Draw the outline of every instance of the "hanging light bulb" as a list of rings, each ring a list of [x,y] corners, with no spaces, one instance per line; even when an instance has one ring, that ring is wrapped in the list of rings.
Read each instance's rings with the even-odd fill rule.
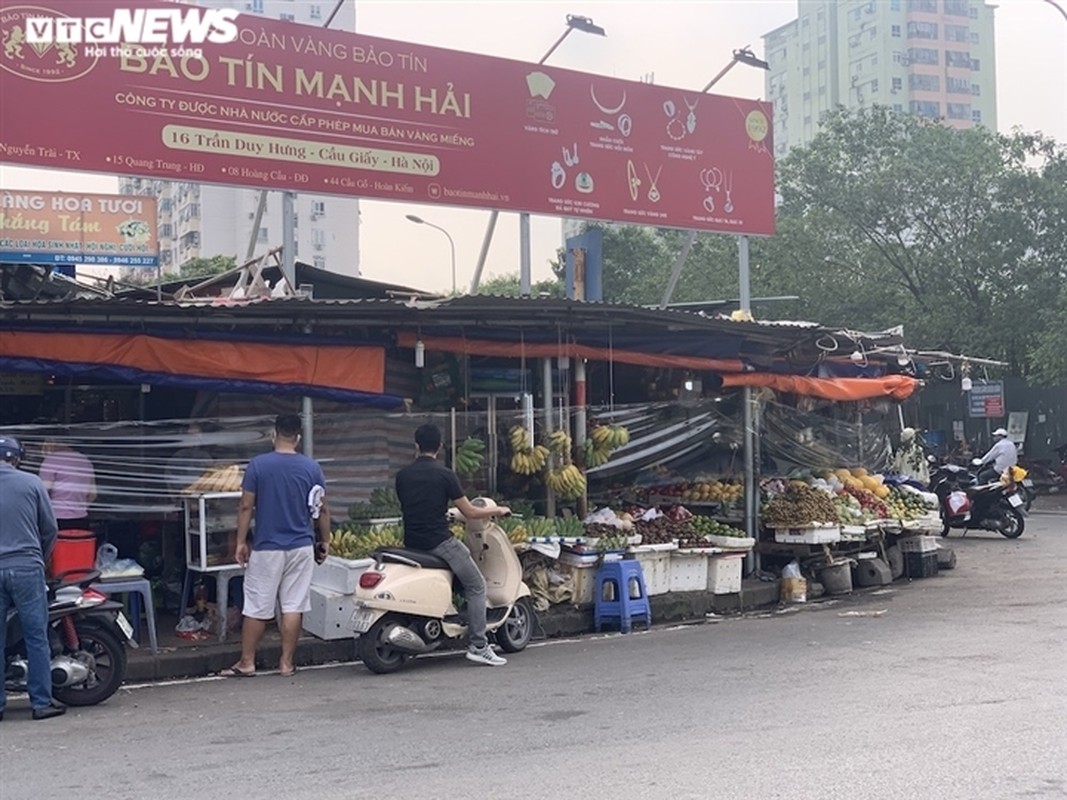
[[[973,382],[971,378],[965,375],[961,380],[961,390],[965,392],[971,391],[973,387]]]
[[[423,368],[425,364],[425,343],[420,339],[415,342],[414,353],[415,366],[418,368]]]

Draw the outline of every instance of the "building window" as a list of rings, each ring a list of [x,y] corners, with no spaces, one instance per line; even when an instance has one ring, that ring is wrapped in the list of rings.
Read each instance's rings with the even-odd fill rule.
[[[850,14],[851,19],[855,21],[859,21],[862,16],[862,8],[856,8],[851,11]]]
[[[979,34],[976,32],[970,32],[970,43],[978,45],[980,40],[979,38]]]
[[[938,13],[937,0],[908,0],[908,10],[929,13]]]
[[[981,111],[977,109],[973,109],[971,113],[972,121],[977,124],[980,124],[982,121]]]
[[[817,65],[819,70],[825,70],[826,68],[826,61],[824,60],[820,60]]]
[[[926,118],[940,118],[940,103],[932,101],[911,101],[910,106],[910,112]]]
[[[251,0],[250,7],[251,12],[255,14],[264,14],[264,0]]]
[[[879,90],[879,79],[875,79],[870,82],[870,91],[873,93],[877,93]]]
[[[315,4],[310,6],[309,12],[309,16],[311,20],[320,20],[322,16],[322,10],[320,5]]]
[[[976,83],[971,83],[971,94],[975,96],[981,95],[981,89],[980,85]]]
[[[900,38],[902,34],[902,30],[900,25],[896,24],[891,25],[891,36],[894,38]]]
[[[947,92],[951,94],[972,94],[971,82],[969,78],[958,78],[949,76],[946,80],[946,84]]]
[[[268,228],[261,226],[258,231],[257,236],[257,241],[263,243],[267,242],[269,238]]]
[[[937,23],[921,22],[909,22],[907,27],[909,39],[938,39],[938,27]]]
[[[978,11],[977,7],[970,7],[968,10],[968,16],[972,19],[978,20]]]
[[[819,87],[818,92],[821,95],[825,95],[827,90],[825,85]]]
[[[295,16],[290,13],[281,13],[279,16],[280,20],[284,21],[288,21],[292,22],[295,21]]]
[[[963,51],[945,50],[946,67],[955,67],[972,68],[972,60],[968,52]]]
[[[809,76],[810,74],[810,67],[805,66],[803,69],[803,73],[801,73],[805,76]]]
[[[893,77],[891,87],[892,91],[896,92],[902,90],[902,79],[899,77]]]
[[[947,103],[947,116],[949,119],[962,120],[971,118],[971,108],[969,104],[959,103],[950,103]]]
[[[810,52],[810,43],[804,43],[802,47],[802,52],[806,53]]]
[[[907,58],[909,63],[916,64],[939,65],[939,50],[928,48],[909,48]]]
[[[326,265],[326,260],[324,256],[319,255],[315,255],[313,258],[313,267],[320,269],[325,269]]]
[[[968,26],[946,24],[944,27],[944,37],[946,41],[968,42],[970,38]]]
[[[940,91],[940,77],[936,75],[916,74],[911,74],[909,77],[909,89],[913,91],[922,91],[935,92]]]
[[[868,31],[869,39],[873,41],[877,38],[877,26],[872,26]]]
[[[326,244],[326,231],[319,229],[314,229],[312,232],[312,243],[315,250],[321,250],[325,248]]]
[[[875,54],[871,56],[870,62],[871,66],[876,66],[878,63],[878,56],[879,55]]]
[[[944,5],[944,14],[952,16],[968,16],[969,12],[969,3],[965,0],[945,0]]]
[[[812,117],[810,116],[805,116],[804,119],[803,124],[808,127],[810,127],[812,122]]]
[[[326,210],[325,201],[320,200],[312,201],[312,215],[315,217],[322,217],[326,215]],[[773,84],[772,86],[772,93],[773,91]]]
[[[808,103],[811,99],[811,91],[807,91],[803,93],[803,100]]]
[[[897,12],[901,10],[901,0],[891,0],[890,7],[891,11]]]
[[[160,238],[169,238],[173,236],[173,227],[171,223],[163,223],[159,228],[159,234]]]
[[[903,105],[898,103],[893,105],[893,108],[894,112],[901,113],[903,112]]]
[[[970,59],[970,69],[973,71],[980,71],[980,59]]]

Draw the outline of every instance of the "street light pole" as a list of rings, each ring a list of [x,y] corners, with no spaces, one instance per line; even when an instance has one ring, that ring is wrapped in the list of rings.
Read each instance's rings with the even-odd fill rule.
[[[413,214],[408,214],[405,218],[414,223],[428,226],[442,232],[447,238],[450,244],[451,262],[452,294],[455,295],[457,291],[456,278],[456,260],[455,247],[453,238],[445,228],[429,222]]]
[[[520,212],[520,295],[527,296],[531,294],[531,249],[530,216],[529,212]],[[577,30],[596,35],[605,36],[606,32],[603,28],[594,24],[591,18],[575,15],[566,15],[566,27],[563,32],[536,64],[542,65],[573,31]],[[494,209],[490,215],[469,292],[476,294],[500,211]]]

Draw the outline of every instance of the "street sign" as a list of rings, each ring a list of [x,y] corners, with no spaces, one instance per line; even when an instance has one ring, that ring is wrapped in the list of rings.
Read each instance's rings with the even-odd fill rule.
[[[969,416],[973,418],[1000,418],[1005,416],[1005,406],[1003,386],[1003,381],[992,381],[984,383],[974,383],[969,393]]]

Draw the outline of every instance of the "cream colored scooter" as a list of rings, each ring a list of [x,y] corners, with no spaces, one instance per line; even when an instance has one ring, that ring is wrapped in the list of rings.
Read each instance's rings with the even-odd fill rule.
[[[427,552],[400,548],[387,548],[374,554],[375,563],[360,576],[352,622],[358,656],[371,671],[382,674],[396,671],[417,655],[435,650],[447,643],[456,643],[467,635],[467,621],[457,610],[453,601],[453,576],[445,561]],[[487,584],[487,630],[500,648],[509,653],[524,650],[531,637],[534,619],[529,589],[523,581],[521,564],[507,535],[491,519],[465,520],[465,541]],[[480,507],[495,507],[494,500],[476,497],[471,503]],[[463,519],[455,509],[450,512],[455,519]]]

